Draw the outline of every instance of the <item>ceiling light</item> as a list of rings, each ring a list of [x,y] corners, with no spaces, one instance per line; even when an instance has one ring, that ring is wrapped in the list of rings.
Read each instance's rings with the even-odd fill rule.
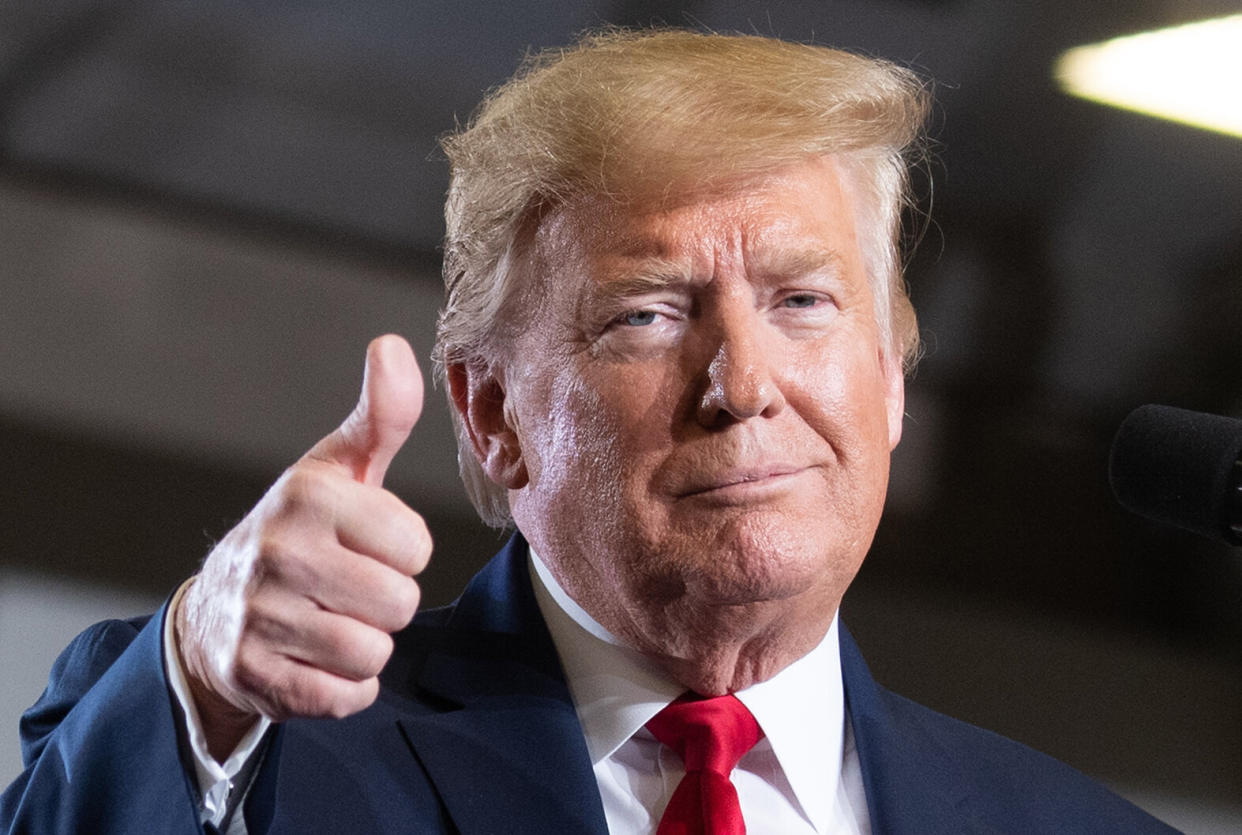
[[[1057,60],[1054,73],[1064,90],[1076,96],[1162,118],[1242,137],[1242,13],[1123,37],[1070,49]]]

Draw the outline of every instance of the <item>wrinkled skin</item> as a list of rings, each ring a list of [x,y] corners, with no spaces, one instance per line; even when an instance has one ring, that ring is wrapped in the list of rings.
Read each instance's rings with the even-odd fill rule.
[[[362,394],[355,412],[283,474],[251,512],[215,546],[173,615],[179,655],[213,757],[225,759],[261,714],[278,721],[294,716],[343,717],[371,705],[379,691],[378,675],[394,649],[390,634],[410,623],[419,602],[419,588],[412,576],[424,569],[433,546],[422,517],[381,486],[387,467],[420,416],[423,395],[421,376],[408,342],[391,335],[377,338],[369,346]]]
[[[525,317],[509,363],[496,373],[460,366],[448,369],[451,388],[488,476],[508,488],[515,522],[572,597],[612,633],[652,656],[685,686],[707,695],[736,690],[774,675],[822,639],[875,534],[885,495],[890,452],[900,438],[904,388],[898,352],[883,344],[854,226],[854,198],[835,161],[826,157],[779,171],[763,179],[657,206],[584,198],[562,205],[541,221],[529,246],[527,268],[542,303]]]

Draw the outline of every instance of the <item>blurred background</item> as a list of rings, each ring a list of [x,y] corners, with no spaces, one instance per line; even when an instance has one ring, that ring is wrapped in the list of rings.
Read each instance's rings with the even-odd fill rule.
[[[396,330],[426,358],[440,296],[438,268],[446,168],[435,144],[534,48],[570,43],[575,32],[609,23],[690,25],[809,40],[890,58],[936,80],[935,158],[919,188],[933,219],[907,273],[929,351],[908,389],[906,436],[896,455],[889,507],[871,556],[845,603],[845,616],[882,683],[938,709],[1004,733],[1070,762],[1190,832],[1242,832],[1242,552],[1146,522],[1114,506],[1106,481],[1108,443],[1130,409],[1147,401],[1242,417],[1242,140],[1073,99],[1058,88],[1051,68],[1064,49],[1113,36],[1241,11],[1240,3],[1156,0],[1115,3],[888,0],[753,2],[358,0],[327,2],[0,0],[0,669],[0,785],[19,773],[16,718],[39,695],[55,652],[89,622],[154,609],[283,470],[353,407],[368,338]],[[448,602],[502,540],[477,523],[456,477],[455,452],[442,393],[433,392],[415,437],[397,460],[388,485],[428,517],[438,548],[424,581],[428,603]]]

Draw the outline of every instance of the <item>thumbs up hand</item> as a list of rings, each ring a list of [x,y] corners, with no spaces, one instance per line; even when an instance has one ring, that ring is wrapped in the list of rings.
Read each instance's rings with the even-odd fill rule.
[[[416,610],[420,593],[413,576],[425,567],[433,546],[422,517],[381,486],[386,470],[418,419],[422,404],[422,380],[411,349],[404,339],[389,335],[374,340],[368,348],[363,390],[357,407],[344,423],[283,474],[256,506],[213,550],[173,615],[178,649],[213,756],[223,761],[260,714],[277,721],[293,717],[344,717],[368,707],[378,695],[378,674],[392,653],[392,633],[408,625]]]

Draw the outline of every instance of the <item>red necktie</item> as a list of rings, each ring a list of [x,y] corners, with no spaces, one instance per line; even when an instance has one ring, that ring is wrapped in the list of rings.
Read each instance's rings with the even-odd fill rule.
[[[647,727],[660,742],[674,750],[682,759],[686,769],[685,776],[675,790],[660,822],[656,835],[744,835],[745,829],[736,790],[728,777],[738,762],[763,736],[758,724],[746,707],[733,695],[705,698],[688,693],[669,705],[647,723]]]

